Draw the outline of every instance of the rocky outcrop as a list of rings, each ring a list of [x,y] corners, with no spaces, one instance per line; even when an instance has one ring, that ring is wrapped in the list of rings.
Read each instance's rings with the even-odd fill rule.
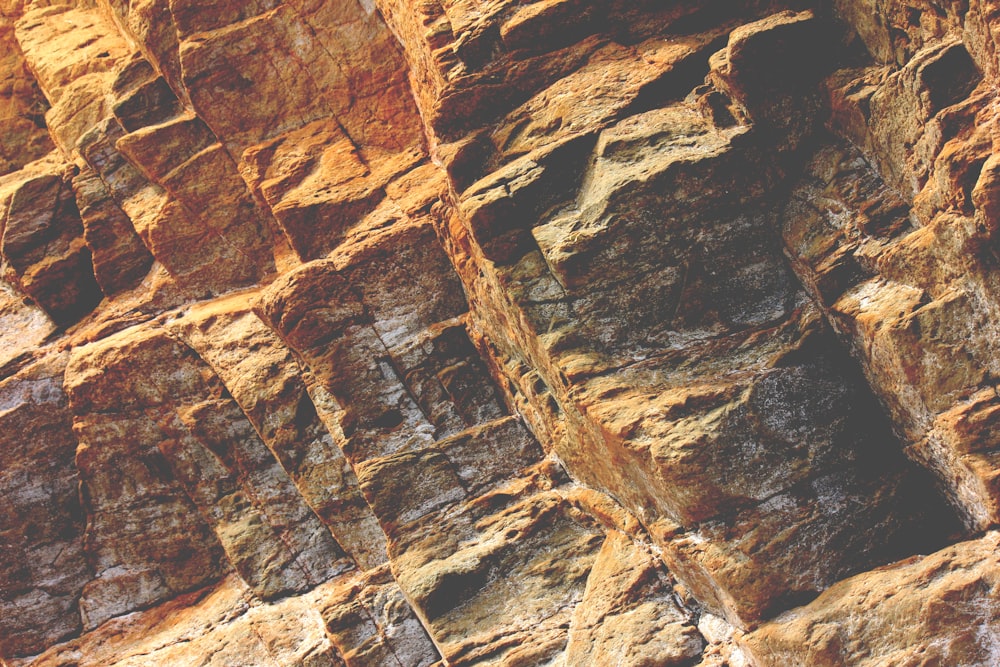
[[[498,665],[987,665],[997,661],[996,529],[1000,521],[996,245],[1000,220],[996,93],[1000,4],[927,0],[619,2],[615,0],[467,0],[192,3],[181,0],[0,1],[0,519],[0,663],[11,667],[193,664],[377,666]]]

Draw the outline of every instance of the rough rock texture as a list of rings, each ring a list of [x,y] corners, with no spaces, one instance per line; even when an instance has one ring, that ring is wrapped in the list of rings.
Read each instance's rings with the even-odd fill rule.
[[[186,0],[0,0],[0,664],[11,667],[128,665],[501,666],[991,665],[1000,661],[1000,392],[1000,107],[1000,5],[992,0],[690,0],[306,0],[197,3]]]

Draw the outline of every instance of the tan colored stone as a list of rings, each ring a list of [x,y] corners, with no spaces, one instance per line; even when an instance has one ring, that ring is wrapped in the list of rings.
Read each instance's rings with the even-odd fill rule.
[[[942,664],[967,666],[991,664],[997,659],[996,580],[997,535],[991,532],[979,540],[957,544],[925,557],[916,557],[873,572],[862,574],[833,586],[810,605],[782,615],[740,640],[760,665],[850,665],[921,664]]]
[[[998,8],[995,0],[840,0],[827,6],[796,0],[661,2],[654,0],[304,0],[201,4],[187,0],[0,0],[0,271],[0,422],[0,608],[0,662],[6,665],[491,665],[516,666],[956,663],[989,664],[994,658],[993,534],[962,542],[995,524],[1000,505],[1000,451],[996,446],[998,171]]]
[[[368,569],[385,562],[385,538],[359,491],[357,480],[339,447],[342,434],[329,432],[322,422],[303,381],[301,367],[273,332],[250,311],[248,295],[242,294],[195,308],[188,316],[171,322],[170,329],[179,333],[213,368],[297,488],[302,497],[330,530],[339,543],[361,568]]]
[[[56,326],[43,310],[29,301],[10,283],[3,279],[0,283],[0,336],[0,366],[6,372],[32,357],[46,340],[56,331]]]
[[[46,122],[57,145],[68,153],[75,147],[79,138],[110,113],[108,102],[103,93],[112,80],[114,68],[130,55],[128,45],[108,20],[91,8],[66,5],[51,7],[31,5],[16,24],[16,35],[22,51],[42,91],[52,106],[46,114]]]
[[[53,667],[74,663],[84,667],[140,667],[144,665],[188,664],[207,659],[214,665],[240,665],[248,667],[297,664],[312,667],[340,667],[344,664],[325,632],[318,610],[326,596],[332,594],[331,585],[306,595],[288,598],[269,604],[256,600],[239,577],[229,576],[216,585],[184,595],[156,608],[111,621],[79,639],[55,646],[31,661],[10,663],[15,667],[26,665]]]
[[[228,567],[220,543],[174,476],[157,445],[165,438],[156,422],[156,414],[145,411],[168,405],[171,396],[188,394],[206,386],[198,373],[166,373],[161,369],[173,368],[178,348],[163,344],[154,332],[126,332],[88,348],[79,348],[70,359],[65,384],[74,416],[74,429],[80,444],[76,456],[88,520],[85,544],[97,574],[84,591],[81,606],[86,608],[89,628],[106,620],[201,586],[219,577]],[[140,374],[132,374],[135,367],[146,369]]]
[[[438,663],[440,655],[393,580],[386,565],[347,581],[325,600],[320,611],[330,637],[339,649],[348,667],[374,665],[409,666],[420,667]]]
[[[53,145],[44,125],[44,114],[49,105],[39,90],[36,82],[28,70],[15,38],[13,27],[5,20],[0,20],[0,42],[3,54],[0,58],[0,144],[0,174],[11,172],[21,168],[31,161],[41,158],[52,150]]]
[[[138,330],[111,337],[87,356],[76,356],[72,388],[75,409],[80,419],[89,414],[121,414],[126,419],[143,421],[148,428],[145,444],[154,446],[163,457],[164,474],[172,485],[179,485],[214,532],[233,567],[262,599],[314,587],[348,568],[339,546],[302,498],[231,398],[216,398],[221,381],[189,350],[156,329]],[[138,402],[132,403],[89,403],[82,395],[100,391],[86,382],[101,381],[92,375],[94,357],[104,358],[99,377],[125,375]],[[124,365],[124,351],[129,351],[134,362],[143,364],[148,375],[134,377]],[[87,445],[96,457],[106,444],[92,438]],[[115,490],[94,485],[107,493]]]
[[[702,651],[701,637],[672,597],[670,585],[653,555],[622,534],[611,531],[605,541],[588,581],[584,597],[577,609],[570,627],[564,664],[679,665],[698,657]]]

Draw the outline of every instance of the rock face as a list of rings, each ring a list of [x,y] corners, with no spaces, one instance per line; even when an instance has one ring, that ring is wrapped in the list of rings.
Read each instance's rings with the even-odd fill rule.
[[[990,665],[1000,663],[1000,260],[1000,4],[990,0],[786,0],[516,0],[308,0],[196,3],[183,0],[0,0],[0,666],[93,667],[161,665],[460,666]]]

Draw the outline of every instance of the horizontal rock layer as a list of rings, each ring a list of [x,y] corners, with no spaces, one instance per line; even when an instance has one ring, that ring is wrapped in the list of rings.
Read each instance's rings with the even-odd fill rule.
[[[193,664],[377,666],[452,665],[987,665],[998,661],[996,529],[1000,523],[997,232],[1000,227],[1000,159],[996,158],[999,6],[993,0],[620,2],[616,0],[338,0],[196,4],[180,0],[0,1],[0,637],[0,664],[11,667]]]

